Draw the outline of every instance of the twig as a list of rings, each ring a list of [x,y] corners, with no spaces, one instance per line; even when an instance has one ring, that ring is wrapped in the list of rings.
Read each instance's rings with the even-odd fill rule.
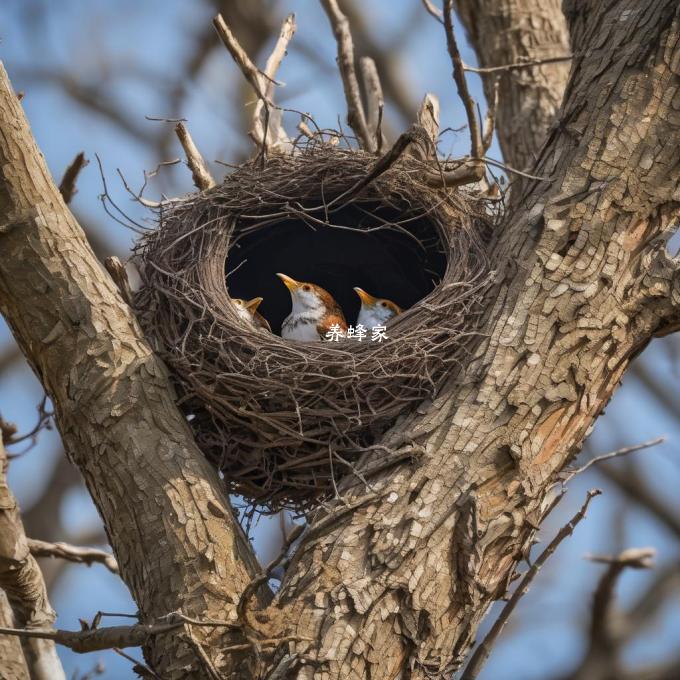
[[[30,552],[35,557],[45,557],[60,558],[72,562],[86,564],[88,567],[95,563],[102,564],[114,574],[118,574],[119,570],[117,562],[114,556],[110,553],[96,548],[82,547],[70,545],[66,543],[60,542],[53,543],[30,538],[27,539]]]
[[[614,595],[616,583],[620,575],[626,568],[641,569],[647,569],[653,566],[652,561],[656,554],[655,548],[632,548],[624,551],[615,557],[607,556],[587,555],[586,559],[594,562],[608,564],[609,567],[602,576],[594,593],[590,632],[591,647],[597,647],[610,640],[611,636],[609,621],[609,614]]]
[[[161,624],[137,624],[129,626],[116,626],[86,630],[72,631],[57,629],[42,629],[0,628],[0,634],[13,635],[24,638],[49,640],[66,647],[77,653],[84,653],[108,649],[140,646],[146,643],[149,637],[169,632],[178,629],[185,624],[181,621]]]
[[[531,583],[547,560],[551,557],[563,540],[572,534],[576,526],[584,519],[591,500],[602,493],[598,488],[589,491],[583,505],[567,524],[563,526],[550,543],[532,564],[523,577],[492,627],[482,642],[477,648],[470,659],[460,680],[473,680],[478,677],[479,672],[491,653],[492,648],[522,596],[527,592]]]
[[[523,69],[546,64],[568,61],[573,59],[572,55],[561,56],[514,63],[503,65],[488,67],[475,67],[464,64],[463,67],[465,71],[477,74],[486,74]]]
[[[371,57],[362,57],[360,61],[360,66],[367,106],[366,116],[368,129],[373,135],[376,149],[381,148],[383,144],[381,126],[381,112],[384,107],[384,99],[382,87],[375,62]]]
[[[274,78],[283,59],[287,52],[288,46],[296,30],[295,15],[290,13],[283,22],[278,39],[271,54],[266,63],[264,71],[265,84],[260,77],[260,86],[264,88],[265,98],[259,97],[254,110],[252,134],[256,141],[264,150],[284,144],[290,141],[284,131],[281,122],[281,111],[277,109],[273,115],[268,108],[273,101],[275,83]]]
[[[354,131],[362,147],[370,151],[375,151],[374,139],[368,127],[361,98],[361,93],[355,70],[354,59],[354,48],[348,20],[340,9],[336,0],[321,0],[322,5],[330,21],[337,44],[337,61],[343,84],[344,91],[348,109],[347,120],[350,126]]]
[[[160,122],[175,123],[183,122],[187,122],[187,118],[174,118],[160,117],[145,115],[145,119],[149,121]]]
[[[444,24],[446,33],[448,50],[453,66],[453,77],[457,87],[458,94],[465,108],[471,140],[471,148],[470,155],[474,158],[481,158],[484,154],[480,129],[475,109],[475,104],[470,94],[466,79],[462,60],[455,36],[453,24],[453,0],[444,0]]]
[[[271,562],[267,566],[264,571],[251,580],[242,593],[237,606],[238,619],[246,626],[250,627],[247,622],[246,613],[248,604],[252,596],[260,586],[267,582],[271,577],[273,571],[277,566],[286,564],[289,550],[291,546],[301,535],[305,529],[305,525],[295,525],[287,537],[283,544],[279,555]]]
[[[266,101],[267,99],[264,89],[264,74],[256,67],[231,31],[221,14],[218,14],[213,20],[213,24],[217,32],[223,43],[242,72],[247,81],[254,90],[258,98]]]
[[[85,157],[84,152],[79,152],[65,171],[59,186],[59,190],[66,204],[69,205],[73,197],[77,192],[76,184],[79,175],[82,169],[90,163]]]
[[[176,125],[175,130],[181,144],[185,152],[187,164],[191,171],[195,186],[202,192],[215,186],[215,181],[207,168],[205,161],[196,147],[185,125],[181,122]]]
[[[496,113],[499,101],[499,79],[494,77],[492,87],[492,96],[487,111],[482,138],[482,143],[483,153],[486,154],[492,144],[495,125]]]
[[[133,663],[133,671],[137,673],[141,677],[145,677],[152,678],[156,680],[164,680],[147,665],[116,647],[111,650],[120,656]]]
[[[22,435],[16,435],[16,428],[13,424],[3,423],[0,427],[2,430],[4,444],[7,446],[14,445],[30,439],[32,443],[31,446],[35,445],[39,432],[43,429],[52,429],[51,419],[55,413],[47,409],[46,405],[48,397],[44,395],[37,407],[38,413],[38,419],[36,425],[28,432]],[[11,459],[23,454],[8,454]]]
[[[582,466],[576,469],[569,471],[562,483],[565,484],[575,477],[599,462],[617,457],[625,456],[625,455],[656,446],[666,441],[667,436],[661,436],[654,439],[643,442],[639,444],[623,447],[605,454],[594,457]]]
[[[441,10],[437,7],[434,4],[431,0],[421,0],[424,7],[427,12],[440,23],[444,24],[443,14]]]

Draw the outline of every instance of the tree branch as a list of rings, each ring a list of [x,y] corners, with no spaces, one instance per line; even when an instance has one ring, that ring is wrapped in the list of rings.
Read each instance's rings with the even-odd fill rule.
[[[23,625],[31,627],[50,626],[56,618],[56,614],[50,605],[44,581],[39,566],[30,553],[16,501],[7,484],[6,473],[8,462],[4,444],[0,438],[0,588],[4,590],[17,620]],[[32,676],[40,680],[65,680],[65,675],[53,643],[37,641],[27,647],[27,660]]]
[[[108,570],[115,574],[119,573],[118,565],[114,556],[110,553],[100,549],[75,546],[62,542],[53,543],[35,539],[27,539],[29,550],[34,557],[46,557],[63,559],[70,562],[85,564],[89,566],[96,563],[104,565]]]
[[[56,422],[72,461],[78,466],[103,519],[124,579],[146,620],[154,620],[168,611],[180,610],[199,617],[221,619],[258,570],[251,548],[237,525],[219,478],[196,446],[185,418],[177,409],[166,369],[150,350],[133,315],[88,246],[82,230],[64,204],[38,150],[4,69],[0,69],[0,210],[0,307],[16,338],[55,405]],[[145,651],[150,666],[167,679],[186,678],[186,668],[195,663],[195,652],[186,641],[173,639],[173,655],[166,654],[167,645],[150,644]],[[248,655],[237,653],[219,659],[221,670],[249,667]],[[232,633],[223,630],[204,633],[211,639],[210,654],[216,654],[221,641],[228,647]]]
[[[185,152],[187,164],[191,171],[193,180],[196,187],[201,191],[208,190],[216,185],[215,181],[208,169],[205,161],[195,145],[186,126],[180,121],[175,128],[177,136]]]
[[[356,74],[354,60],[354,48],[348,20],[340,9],[336,0],[320,0],[329,20],[336,40],[338,53],[337,60],[343,86],[348,109],[347,118],[348,123],[355,133],[362,147],[370,151],[375,151],[374,137],[368,127],[362,102],[359,84]]]

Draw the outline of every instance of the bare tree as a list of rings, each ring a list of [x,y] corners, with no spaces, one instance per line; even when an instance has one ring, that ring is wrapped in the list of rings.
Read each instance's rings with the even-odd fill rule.
[[[375,476],[370,494],[361,484],[346,479],[341,500],[316,512],[274,597],[265,587],[272,568],[260,569],[234,519],[220,482],[195,445],[185,419],[176,408],[166,370],[148,346],[128,306],[96,258],[47,171],[4,70],[0,87],[0,307],[22,350],[53,401],[63,441],[101,513],[122,576],[140,608],[140,625],[78,632],[22,631],[26,636],[51,638],[80,650],[144,643],[148,666],[163,677],[378,678],[446,676],[461,667],[489,604],[503,596],[539,525],[553,505],[552,492],[635,355],[653,338],[675,331],[679,322],[678,264],[665,250],[678,218],[679,184],[680,11],[676,2],[565,0],[563,16],[555,3],[542,3],[542,27],[528,42],[549,45],[544,53],[526,53],[522,11],[534,2],[477,3],[475,13],[458,3],[484,68],[505,66],[503,78],[518,71],[530,79],[520,87],[502,85],[498,109],[499,135],[509,164],[531,168],[531,176],[514,194],[491,254],[498,265],[497,281],[488,295],[482,330],[469,362],[432,403],[424,404],[385,435],[381,444],[398,454],[422,450],[417,467],[406,461]],[[566,17],[573,59],[564,97],[566,67],[559,62],[526,65],[521,60],[564,59]],[[605,605],[617,572],[631,560],[620,554],[598,592]],[[498,42],[483,39],[495,21],[510,28]],[[449,0],[443,4],[453,57]],[[328,0],[329,15],[338,17],[337,3]],[[472,162],[480,162],[473,137]]]

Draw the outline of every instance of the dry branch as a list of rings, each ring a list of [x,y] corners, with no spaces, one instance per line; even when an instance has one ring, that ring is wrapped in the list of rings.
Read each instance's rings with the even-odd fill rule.
[[[20,624],[32,627],[51,626],[56,618],[56,614],[50,605],[43,577],[36,560],[30,553],[17,503],[7,484],[6,474],[8,462],[3,442],[0,439],[0,588],[4,590],[17,620]],[[28,665],[34,677],[38,680],[58,680],[66,678],[53,643],[37,640],[27,646],[26,652]]]
[[[598,488],[588,492],[586,499],[579,511],[560,530],[544,550],[531,565],[523,577],[487,635],[477,648],[471,657],[460,680],[475,680],[489,656],[493,647],[517,605],[544,564],[554,553],[562,541],[573,533],[576,526],[585,518],[588,507],[593,498],[602,493]]]
[[[45,541],[27,538],[29,550],[34,557],[46,557],[63,559],[70,562],[85,564],[89,566],[96,563],[104,565],[108,570],[115,574],[119,573],[118,565],[115,558],[111,553],[95,548],[76,546],[61,542],[57,542],[53,543]]]
[[[459,97],[465,109],[471,141],[470,156],[474,159],[481,159],[484,155],[481,133],[475,105],[468,87],[462,60],[455,36],[453,24],[453,0],[444,0],[444,23],[446,35],[447,45],[453,68],[453,75]]]
[[[81,171],[89,162],[85,157],[84,152],[79,152],[72,162],[67,168],[60,183],[59,188],[65,203],[69,204],[77,191],[76,185],[78,177]]]
[[[337,61],[343,84],[344,91],[348,109],[347,118],[349,125],[353,129],[362,148],[372,152],[376,150],[377,146],[372,132],[368,126],[361,97],[361,92],[355,69],[353,42],[348,19],[340,9],[337,0],[321,0],[322,5],[330,21],[336,41],[338,50]]]
[[[476,67],[465,64],[463,64],[464,71],[477,74],[493,74],[529,68],[549,64],[559,63],[573,60],[573,55],[566,55],[564,56],[559,56],[542,59],[538,59],[522,61],[516,63],[486,67]]]
[[[195,186],[201,191],[207,190],[215,186],[215,181],[208,169],[205,161],[195,145],[184,123],[181,122],[176,125],[175,130],[181,144],[185,152],[187,165],[190,168]]]
[[[362,57],[360,61],[360,66],[367,106],[366,115],[369,131],[373,134],[376,151],[381,152],[383,145],[382,121],[384,106],[384,98],[380,79],[375,62],[371,57]]]

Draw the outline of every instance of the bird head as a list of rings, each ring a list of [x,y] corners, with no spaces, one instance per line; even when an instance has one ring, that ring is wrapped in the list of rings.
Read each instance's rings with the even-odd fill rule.
[[[372,325],[382,325],[404,311],[396,304],[390,300],[375,297],[358,287],[353,288],[361,300],[360,320],[363,317],[370,317]]]
[[[263,297],[255,297],[254,299],[248,300],[233,298],[232,301],[236,307],[236,311],[241,318],[247,321],[252,321],[257,309],[263,300]]]
[[[324,312],[335,306],[334,300],[330,294],[326,290],[315,284],[297,281],[291,277],[279,272],[277,275],[283,282],[290,292],[294,314],[303,313],[319,313]]]

